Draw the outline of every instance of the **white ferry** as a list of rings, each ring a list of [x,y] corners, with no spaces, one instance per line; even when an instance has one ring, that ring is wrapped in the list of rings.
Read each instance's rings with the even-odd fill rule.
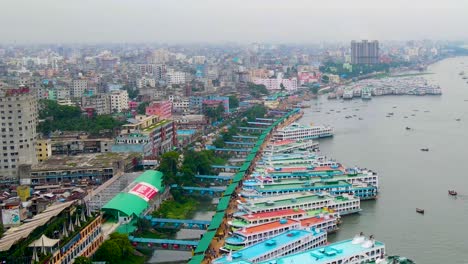
[[[273,135],[274,140],[285,140],[290,139],[294,140],[309,139],[327,137],[333,136],[333,128],[329,126],[305,126],[298,123],[294,123],[282,129],[278,129]]]
[[[348,90],[344,91],[343,95],[343,99],[353,99],[354,95],[354,94],[353,90]]]
[[[307,230],[290,230],[272,238],[250,246],[244,248],[234,253],[230,252],[222,257],[213,260],[212,263],[219,264],[243,261],[247,261],[255,263],[296,253],[326,245],[327,241],[327,233],[321,230],[305,231]]]
[[[405,258],[395,257],[385,258],[385,244],[379,241],[376,241],[372,236],[368,238],[364,237],[362,234],[352,239],[346,240],[334,243],[321,247],[303,252],[275,258],[264,262],[260,262],[261,264],[280,263],[301,263],[316,264],[359,263],[415,263]],[[252,262],[242,262],[245,264],[254,263]],[[405,261],[399,262],[404,259]]]
[[[226,252],[239,250],[247,246],[269,239],[286,231],[295,229],[300,230],[310,230],[321,229],[328,233],[335,232],[338,228],[338,217],[328,214],[325,215],[321,214],[315,216],[307,214],[307,218],[300,219],[282,218],[278,221],[276,221],[254,226],[244,227],[237,230],[229,237],[225,241],[225,245],[221,250]]]
[[[302,193],[296,193],[253,199],[248,200],[244,203],[240,201],[238,203],[239,215],[265,212],[272,212],[282,210],[291,209],[318,210],[325,208],[330,209],[342,215],[360,212],[360,199],[352,195],[346,194],[335,197],[325,193],[319,194],[304,192]]]

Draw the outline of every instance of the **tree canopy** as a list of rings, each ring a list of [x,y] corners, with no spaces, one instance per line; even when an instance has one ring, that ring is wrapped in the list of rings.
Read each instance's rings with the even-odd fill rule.
[[[79,107],[71,106],[66,106],[60,105],[56,102],[51,100],[41,100],[39,103],[39,119],[46,119],[38,124],[37,130],[45,134],[58,130],[63,131],[84,131],[93,134],[97,134],[102,130],[111,129],[109,130],[119,127],[124,123],[114,119],[111,115],[102,115],[91,117],[83,116]]]
[[[266,87],[265,85],[260,84],[260,85],[252,83],[248,83],[248,88],[249,92],[253,97],[258,98],[262,96],[270,94]]]
[[[78,256],[80,257],[75,258],[73,263],[76,264],[92,264],[92,262],[89,258],[82,256]]]
[[[239,107],[239,100],[236,96],[232,95],[233,96],[229,96],[229,105],[230,109],[234,109]]]
[[[99,248],[96,252],[94,256],[94,260],[99,261],[106,261],[113,264],[116,263],[128,263],[126,262],[133,254],[134,250],[129,240],[127,235],[124,234],[112,233],[109,240],[104,241],[104,242]]]
[[[137,113],[142,115],[146,114],[146,107],[149,106],[150,103],[148,102],[143,102],[139,104],[137,108]]]

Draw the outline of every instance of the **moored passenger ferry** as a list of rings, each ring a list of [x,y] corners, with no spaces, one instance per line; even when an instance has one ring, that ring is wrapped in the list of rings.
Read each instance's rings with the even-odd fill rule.
[[[295,140],[320,138],[333,136],[333,128],[329,126],[308,126],[302,125],[298,123],[294,123],[289,126],[279,129],[272,135],[275,140],[285,140],[290,139]]]
[[[270,238],[292,229],[305,230],[312,230],[321,229],[328,233],[335,232],[338,228],[338,219],[336,215],[328,214],[320,214],[316,216],[309,215],[305,218],[299,219],[283,218],[277,221],[242,228],[235,230],[233,234],[225,240],[225,246],[220,249],[227,252],[231,251],[235,251]]]
[[[307,230],[288,230],[288,231],[264,241],[252,245],[235,252],[230,252],[223,256],[212,261],[211,263],[217,264],[228,263],[235,263],[239,261],[248,261],[254,263],[265,261],[287,255],[296,253],[326,245],[327,241],[327,233],[321,230],[305,231]]]

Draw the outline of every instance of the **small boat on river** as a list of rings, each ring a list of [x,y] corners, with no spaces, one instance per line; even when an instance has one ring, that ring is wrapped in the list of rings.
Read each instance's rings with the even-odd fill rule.
[[[424,209],[416,208],[416,212],[422,214],[424,214]]]
[[[448,194],[452,196],[456,196],[457,194],[458,193],[454,190],[450,190],[449,189]]]
[[[422,148],[419,150],[427,152],[429,151],[429,148]]]

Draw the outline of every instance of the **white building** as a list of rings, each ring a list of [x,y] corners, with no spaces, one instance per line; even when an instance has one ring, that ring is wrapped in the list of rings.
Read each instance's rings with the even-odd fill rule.
[[[186,73],[184,72],[177,71],[171,70],[170,72],[169,70],[166,76],[166,77],[168,85],[177,84],[184,84],[186,81]]]
[[[71,84],[70,91],[71,96],[74,97],[81,97],[83,94],[88,88],[88,80],[86,79],[74,79]]]
[[[110,99],[111,111],[116,112],[121,112],[125,109],[128,109],[128,95],[127,91],[123,90],[120,90],[116,91],[112,91],[112,93],[110,95],[111,101]]]
[[[281,76],[276,77],[278,78],[253,78],[253,83],[260,85],[265,85],[268,91],[269,90],[281,90],[281,84],[283,84],[284,88],[288,91],[293,91],[297,90],[297,80],[296,78],[286,79],[281,78]]]
[[[140,89],[143,87],[149,86],[150,87],[155,87],[156,85],[156,80],[153,78],[142,77],[142,78],[137,79],[136,84],[137,88]]]
[[[37,160],[35,148],[36,140],[37,110],[37,100],[35,95],[27,88],[20,88],[16,89],[0,89],[0,134],[1,138],[0,153],[0,179],[5,180],[15,180],[17,177],[18,166],[22,164],[36,164]]]

